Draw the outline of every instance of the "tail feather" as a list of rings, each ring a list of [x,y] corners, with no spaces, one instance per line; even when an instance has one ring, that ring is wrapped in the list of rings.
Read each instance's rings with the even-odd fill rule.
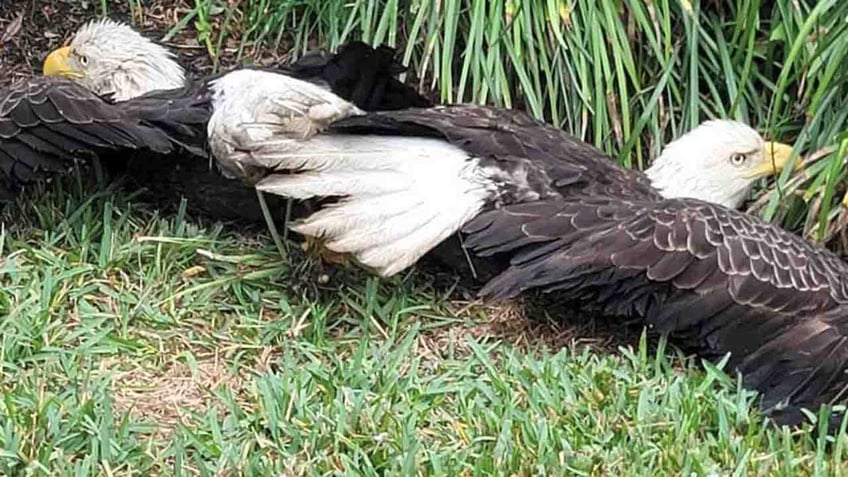
[[[414,208],[415,214],[408,213],[410,210],[385,213],[376,210],[374,214],[362,213],[355,216],[348,216],[343,212],[351,208],[332,207],[328,210],[324,209],[296,223],[291,227],[294,231],[306,235],[319,235],[333,238],[325,244],[338,252],[348,252],[388,243],[406,236],[409,232],[427,223],[431,218],[431,211],[421,207]],[[352,248],[357,242],[362,244]],[[355,205],[357,201],[350,201]]]
[[[333,208],[329,211],[322,210],[292,226],[294,231],[306,235],[316,235],[332,236],[331,243],[353,235],[368,237],[368,244],[385,243],[395,237],[402,237],[411,229],[425,223],[421,213],[411,214],[407,211],[394,213],[378,211],[373,214],[348,215],[344,213],[344,209]],[[343,250],[348,253],[353,250]]]
[[[361,109],[314,84],[283,75],[257,71],[238,71],[222,76],[211,84],[215,112],[209,122],[210,148],[226,174],[255,182],[259,190],[280,196],[300,199],[319,198],[340,198],[339,202],[303,220],[293,228],[306,236],[321,237],[329,251],[350,253],[362,263],[386,277],[407,268],[478,214],[497,192],[496,171],[481,166],[479,159],[447,141],[431,137],[325,133],[327,126],[338,119],[363,113]]]
[[[476,215],[491,197],[493,185],[475,159],[459,148],[437,139],[409,137],[341,135],[325,134],[308,140],[264,145],[250,152],[252,162],[277,171],[261,181],[257,187],[264,192],[292,198],[341,197],[340,201],[324,208],[292,226],[293,230],[304,235],[324,238],[324,246],[333,252],[350,253],[363,264],[388,277],[410,266]]]
[[[306,140],[276,137],[254,143],[250,154],[266,167],[278,170],[288,169],[295,170],[303,169],[320,170],[332,169],[337,171],[396,170],[408,170],[412,168],[421,168],[422,164],[411,161],[405,164],[394,157],[401,151],[413,157],[425,148],[429,153],[442,143],[433,140],[419,141],[413,138],[407,138],[361,135],[317,135]],[[444,150],[454,150],[445,144]]]
[[[260,191],[300,199],[316,197],[327,197],[354,194],[368,194],[372,191],[383,193],[400,191],[407,182],[395,172],[387,171],[371,171],[367,174],[363,174],[356,171],[341,171],[315,172],[287,175],[272,175],[258,183],[257,187]]]

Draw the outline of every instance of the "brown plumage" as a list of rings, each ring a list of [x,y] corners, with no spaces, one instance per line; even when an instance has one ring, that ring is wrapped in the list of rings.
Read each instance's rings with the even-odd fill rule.
[[[265,218],[252,185],[224,177],[214,164],[215,160],[205,157],[200,161],[189,155],[144,155],[109,165],[112,173],[124,175],[130,185],[145,190],[144,198],[163,207],[175,207],[181,198],[186,198],[189,212],[219,220],[230,220],[248,224],[265,224]],[[336,53],[316,52],[309,53],[291,64],[262,70],[275,72],[318,84],[367,111],[430,106],[430,101],[396,78],[406,70],[399,62],[393,49],[386,47],[372,47],[362,42],[353,41],[341,46]],[[271,210],[280,212],[276,217],[284,217],[285,203],[280,197],[267,196],[266,200]],[[301,216],[313,208],[309,202],[297,202],[292,216]],[[204,86],[227,72],[195,81],[198,86]],[[204,122],[203,136],[205,149],[206,130]]]
[[[208,83],[227,73],[188,82],[183,88],[155,91],[121,102],[93,93],[75,81],[58,77],[38,77],[0,89],[0,200],[13,200],[23,186],[67,172],[72,165],[98,159],[109,174],[127,178],[129,185],[146,189],[145,198],[164,207],[174,207],[181,198],[187,198],[189,211],[218,219],[265,223],[253,186],[223,177],[209,156],[206,127],[213,108]],[[312,52],[291,65],[265,69],[319,84],[366,110],[399,108],[430,105],[429,101],[396,78],[405,68],[396,60],[394,50],[387,47],[373,48],[363,42],[350,42],[333,54]],[[269,197],[271,207],[282,208],[280,198]]]
[[[504,171],[500,182],[499,203],[531,201],[572,191],[581,191],[588,195],[630,196],[652,200],[662,198],[642,172],[620,167],[598,149],[519,110],[509,110],[476,105],[456,105],[374,112],[365,116],[354,116],[337,121],[330,125],[328,133],[349,134],[399,135],[445,139],[482,159],[481,167],[492,166]],[[458,236],[453,236],[438,245],[428,257],[443,265],[458,271],[467,279],[477,283],[485,283],[506,266],[505,255],[483,256],[466,253]]]
[[[0,92],[0,194],[5,198],[13,197],[19,188],[39,179],[65,171],[77,161],[100,157],[125,157],[131,152],[144,151],[156,155],[183,153],[195,156],[204,152],[196,146],[204,140],[201,128],[208,119],[209,112],[206,101],[202,98],[198,100],[189,92],[147,95],[116,106],[70,80],[39,77],[24,83],[13,84]]]
[[[458,105],[423,109],[416,108],[375,112],[365,116],[353,116],[332,123],[328,132],[347,134],[384,134],[442,138],[485,160],[481,166],[494,165],[509,175],[526,175],[527,183],[520,185],[518,181],[506,182],[502,185],[514,194],[549,195],[564,190],[581,190],[590,195],[602,194],[631,196],[656,199],[661,197],[643,173],[620,167],[600,150],[523,112],[476,105]],[[513,196],[510,201],[525,200]]]

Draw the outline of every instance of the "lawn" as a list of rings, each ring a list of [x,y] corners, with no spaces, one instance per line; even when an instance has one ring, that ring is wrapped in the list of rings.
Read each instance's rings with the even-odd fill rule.
[[[379,280],[362,271],[317,265],[291,242],[283,259],[265,228],[214,222],[191,213],[190,203],[159,209],[130,190],[80,177],[71,177],[33,190],[2,213],[0,255],[0,473],[6,475],[539,475],[833,475],[848,470],[843,462],[845,436],[827,438],[814,423],[795,430],[767,425],[751,403],[755,398],[718,368],[682,354],[663,340],[605,320],[523,302],[494,305],[475,301],[472,291],[433,265],[424,265],[392,280]],[[685,20],[690,3],[598,2],[598,10],[558,1],[532,2],[545,10],[523,8],[519,2],[442,1],[435,10],[428,2],[318,2],[152,2],[149,6],[133,0],[84,6],[74,14],[135,18],[139,28],[155,26],[199,72],[247,61],[278,61],[309,46],[334,46],[351,37],[398,43],[425,90],[441,101],[477,101],[527,108],[612,152],[625,164],[640,168],[661,141],[709,114],[737,116],[798,139],[804,150],[824,149],[823,157],[803,179],[784,177],[783,187],[763,185],[755,211],[841,250],[840,230],[847,78],[837,72],[848,44],[844,4],[826,2],[769,7],[741,0],[729,11],[707,11],[702,21]],[[455,63],[446,51],[461,52],[476,40],[488,52]],[[764,10],[781,20],[758,29]],[[594,47],[610,63],[585,61]],[[512,17],[505,43],[491,46]],[[814,31],[828,42],[801,41]],[[635,41],[656,26],[653,40]],[[740,26],[717,19],[741,16]],[[562,51],[580,51],[568,62]],[[597,32],[585,25],[605,21]],[[741,45],[756,45],[748,57]]]

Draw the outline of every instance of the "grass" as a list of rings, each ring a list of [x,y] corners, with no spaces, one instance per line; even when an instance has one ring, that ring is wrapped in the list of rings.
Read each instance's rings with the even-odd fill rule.
[[[383,282],[354,270],[335,270],[325,286],[317,278],[323,271],[292,248],[290,261],[282,263],[270,237],[260,234],[233,234],[219,224],[202,224],[179,212],[166,216],[133,204],[133,195],[68,179],[24,199],[4,214],[0,268],[0,397],[0,474],[9,475],[192,475],[410,474],[465,475],[560,473],[579,475],[749,475],[840,475],[845,439],[827,437],[812,424],[798,431],[770,427],[753,409],[752,396],[717,368],[634,336],[611,352],[580,342],[594,331],[556,342],[557,326],[534,322],[519,311],[498,319],[499,310],[461,301],[431,274],[415,273]]]
[[[231,235],[219,226],[199,223],[181,213],[165,217],[135,204],[128,193],[86,187],[70,179],[6,212],[0,278],[2,393],[0,412],[0,473],[7,475],[192,475],[409,474],[465,475],[559,473],[574,475],[836,475],[845,468],[842,458],[844,441],[822,437],[814,426],[794,432],[768,427],[750,405],[753,396],[718,370],[636,337],[613,353],[585,345],[551,346],[537,329],[518,339],[514,327],[531,326],[526,318],[510,317],[501,323],[514,328],[501,334],[483,306],[452,301],[428,274],[413,273],[384,283],[353,270],[334,273],[328,286],[317,285],[315,265],[299,256],[282,265],[269,236]]]
[[[769,427],[751,404],[754,397],[717,369],[643,336],[617,337],[582,316],[583,330],[545,321],[544,315],[468,302],[441,277],[417,270],[384,282],[354,270],[323,270],[290,246],[284,262],[272,237],[175,213],[152,211],[128,193],[68,178],[19,201],[0,222],[0,434],[0,475],[242,475],[359,474],[514,475],[843,475],[845,431],[836,439],[823,435],[824,415],[798,430]],[[845,140],[845,23],[846,5],[836,2],[739,2],[722,8],[681,2],[599,1],[595,8],[563,1],[284,1],[215,2],[195,0],[171,33],[188,27],[217,62],[229,53],[245,61],[268,50],[303,51],[316,44],[333,47],[352,37],[399,45],[422,87],[444,101],[475,101],[527,108],[615,154],[626,165],[642,168],[661,143],[707,116],[729,115],[798,139],[803,150],[826,149],[804,176],[783,177],[782,195],[767,187],[751,208],[809,236],[838,241]],[[145,7],[130,0],[134,18]]]

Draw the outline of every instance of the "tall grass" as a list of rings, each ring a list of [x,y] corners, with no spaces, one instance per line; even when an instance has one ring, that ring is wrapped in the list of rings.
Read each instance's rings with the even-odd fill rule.
[[[789,169],[749,209],[819,241],[833,239],[844,215],[838,201],[842,198],[848,115],[848,2],[828,0],[704,2],[685,0],[594,0],[407,0],[251,0],[235,3],[218,0],[198,0],[189,15],[215,57],[228,38],[237,40],[239,59],[260,48],[292,51],[295,56],[317,46],[332,48],[352,39],[398,46],[422,90],[432,92],[439,102],[476,102],[528,110],[618,157],[624,166],[644,168],[666,142],[708,118],[733,118],[751,123],[767,136],[794,143],[803,155],[826,149],[805,173],[793,179]]]

